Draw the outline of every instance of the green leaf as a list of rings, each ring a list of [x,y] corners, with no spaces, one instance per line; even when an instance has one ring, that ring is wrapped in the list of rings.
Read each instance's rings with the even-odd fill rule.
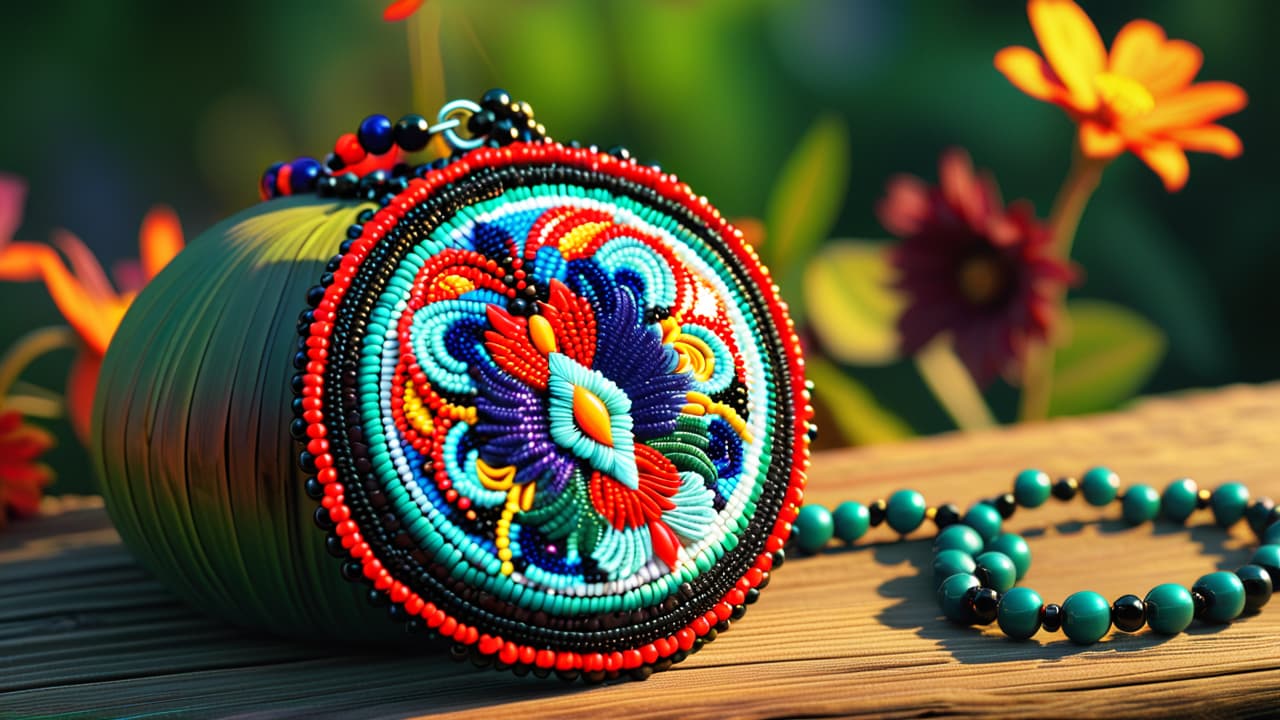
[[[1075,301],[1068,304],[1070,343],[1057,351],[1050,405],[1050,415],[1071,415],[1107,410],[1134,396],[1151,376],[1165,352],[1166,338],[1160,329],[1138,314],[1121,306],[1100,301]]]
[[[847,190],[850,150],[847,130],[843,121],[834,116],[825,116],[818,119],[801,140],[784,165],[769,201],[766,219],[767,235],[762,249],[764,261],[771,269],[789,301],[797,305],[801,299],[792,291],[800,278],[804,261],[830,233],[838,217]]]
[[[901,294],[891,286],[894,274],[888,262],[885,246],[859,241],[838,241],[825,248],[805,266],[803,289],[809,324],[827,353],[841,363],[864,365],[885,365],[899,358],[899,337],[895,324],[904,304]]]
[[[899,440],[913,436],[913,432],[905,422],[882,406],[866,388],[845,373],[837,366],[823,359],[812,357],[806,360],[806,375],[814,383],[815,393],[840,434],[849,444],[862,445]]]

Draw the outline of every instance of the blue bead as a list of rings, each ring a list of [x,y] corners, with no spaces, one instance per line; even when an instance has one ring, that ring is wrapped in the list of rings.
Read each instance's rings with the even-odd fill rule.
[[[1197,507],[1198,486],[1190,477],[1172,481],[1165,489],[1161,497],[1161,503],[1164,516],[1171,521],[1183,524]]]
[[[261,179],[261,186],[268,198],[273,198],[279,195],[279,189],[277,186],[277,179],[279,170],[285,165],[281,162],[277,162],[268,167],[264,172]]]
[[[945,579],[939,586],[937,593],[940,607],[944,616],[951,621],[959,623],[972,623],[973,619],[972,614],[965,600],[966,595],[970,589],[981,586],[978,580],[973,574],[956,574]]]
[[[322,169],[321,165],[316,159],[303,157],[294,161],[291,166],[290,183],[293,193],[304,193],[313,191]]]
[[[1018,504],[1027,508],[1036,508],[1043,504],[1050,497],[1052,484],[1049,476],[1042,471],[1034,469],[1025,469],[1016,476],[1014,486],[1014,495]]]
[[[1081,591],[1071,595],[1062,603],[1062,630],[1069,639],[1078,644],[1085,645],[1093,644],[1105,636],[1111,626],[1111,605],[1101,594],[1090,591]]]
[[[1002,631],[1011,639],[1020,640],[1030,639],[1040,628],[1043,603],[1041,596],[1029,588],[1015,587],[1003,595],[997,607],[997,621]]]
[[[934,584],[938,585],[944,580],[956,574],[973,574],[976,568],[976,564],[972,556],[962,550],[954,549],[947,549],[936,554],[933,561]]]
[[[926,502],[922,494],[916,491],[903,489],[896,492],[889,498],[886,509],[886,522],[892,529],[901,534],[907,534],[918,528],[924,519],[926,508]]]
[[[948,549],[955,549],[963,551],[971,556],[975,556],[983,551],[985,544],[982,538],[977,531],[967,525],[958,524],[945,527],[934,540],[933,549],[936,554]]]
[[[1171,583],[1165,583],[1157,586],[1150,591],[1144,600],[1148,626],[1155,632],[1167,635],[1175,635],[1185,630],[1190,624],[1194,616],[1194,603],[1190,592],[1183,586]]]
[[[1280,545],[1280,521],[1272,523],[1265,531],[1262,540],[1263,544]]]
[[[376,155],[380,155],[390,150],[394,144],[393,125],[387,116],[376,114],[365,118],[360,125],[357,134],[357,138],[364,149],[369,153]]]
[[[869,512],[864,504],[852,501],[844,501],[837,506],[833,512],[834,532],[835,536],[844,542],[853,542],[862,537],[867,531],[869,527]]]
[[[1002,519],[997,509],[991,505],[980,502],[971,507],[964,517],[963,523],[972,528],[980,535],[984,543],[994,539],[1001,533]]]
[[[1106,467],[1098,466],[1087,471],[1081,481],[1081,490],[1087,502],[1094,506],[1105,506],[1114,500],[1118,494],[1119,484],[1119,478],[1117,474]]]
[[[1234,572],[1218,571],[1203,576],[1194,583],[1192,590],[1203,596],[1206,602],[1202,617],[1205,621],[1224,623],[1236,619],[1242,612],[1245,605],[1245,593],[1242,581]]]
[[[1028,544],[1021,536],[1010,533],[1003,533],[994,540],[986,545],[986,550],[999,552],[1007,556],[1013,563],[1016,570],[1016,578],[1020,580],[1024,577],[1031,564],[1031,554]]]
[[[802,552],[810,554],[820,551],[832,538],[834,533],[834,525],[831,514],[824,506],[814,504],[802,506],[793,524],[793,538]]]
[[[1017,578],[1017,571],[1011,559],[1002,553],[994,551],[989,551],[978,555],[975,559],[976,569],[974,573],[986,587],[992,588],[998,592],[1005,592],[1014,586]]]
[[[1234,482],[1229,482],[1223,484],[1214,490],[1211,497],[1211,504],[1217,524],[1221,527],[1229,527],[1239,521],[1243,516],[1248,504],[1250,496],[1248,489],[1240,483]]]
[[[1134,485],[1126,491],[1122,506],[1123,519],[1130,525],[1138,525],[1155,519],[1160,510],[1160,496],[1154,488],[1146,485]]]

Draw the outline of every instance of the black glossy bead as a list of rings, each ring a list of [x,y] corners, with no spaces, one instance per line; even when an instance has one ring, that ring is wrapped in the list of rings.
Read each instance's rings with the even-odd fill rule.
[[[307,423],[300,418],[296,418],[291,422],[290,429],[291,436],[296,440],[302,441],[306,436]]]
[[[1048,632],[1056,632],[1061,628],[1062,618],[1062,609],[1060,605],[1055,603],[1045,604],[1041,611],[1041,624],[1043,629]]]
[[[993,504],[1000,514],[1002,518],[1007,519],[1011,517],[1017,509],[1017,505],[1015,497],[1012,493],[1006,493],[994,499]]]
[[[505,111],[512,101],[509,93],[501,88],[493,88],[484,93],[480,101],[481,107],[496,112]]]
[[[468,118],[466,127],[468,131],[474,135],[486,135],[491,129],[497,118],[493,110],[483,109],[473,114]]]
[[[883,499],[877,499],[868,506],[869,518],[869,523],[871,527],[876,527],[883,523],[886,517],[887,507],[887,502]]]
[[[996,619],[1000,595],[996,590],[984,587],[974,587],[965,592],[964,602],[974,623],[980,625],[988,625]]]
[[[315,473],[319,471],[315,463],[315,456],[311,453],[303,450],[298,457],[298,465],[305,473]]]
[[[1269,524],[1268,520],[1276,507],[1275,503],[1270,497],[1263,497],[1253,502],[1246,511],[1246,518],[1251,528],[1257,536],[1261,537],[1265,532]]]
[[[367,602],[373,607],[386,607],[389,603],[389,598],[386,593],[375,589],[370,589],[367,593]]]
[[[323,299],[326,291],[325,287],[318,285],[309,288],[306,299],[307,303],[312,307],[316,307]]]
[[[1053,496],[1058,499],[1064,501],[1072,500],[1078,491],[1078,481],[1072,477],[1062,477],[1053,485],[1052,492]]]
[[[1195,589],[1190,592],[1193,602],[1193,614],[1195,618],[1201,618],[1207,609],[1209,604],[1207,598],[1202,593]]]
[[[352,560],[342,563],[341,569],[341,573],[344,578],[352,583],[363,579],[363,569],[362,565],[359,561]]]
[[[458,662],[462,662],[466,660],[469,654],[469,649],[467,645],[460,643],[455,643],[451,645],[449,653],[452,659]]]
[[[394,128],[394,142],[402,149],[409,152],[415,152],[426,146],[430,138],[428,121],[420,115],[410,114],[401,118]]]
[[[760,593],[759,589],[755,588],[749,588],[745,594],[744,602],[748,605],[753,604],[758,600]]]
[[[323,530],[330,530],[334,528],[334,524],[331,518],[328,510],[322,507],[317,507],[313,514],[313,520],[317,527]]]
[[[360,180],[356,174],[348,172],[335,177],[334,180],[334,194],[339,197],[351,197],[357,188]]]
[[[324,487],[315,477],[310,477],[305,481],[304,488],[306,495],[313,500],[320,500],[324,495]]]
[[[1212,493],[1207,489],[1200,489],[1197,494],[1196,508],[1200,510],[1208,508],[1211,503]]]
[[[746,607],[745,604],[739,605],[733,606],[730,619],[735,621],[740,619],[746,614]]]
[[[497,121],[490,132],[489,137],[494,140],[504,143],[509,141],[513,141],[519,138],[519,130],[511,120],[503,118]]]
[[[323,176],[317,180],[316,191],[320,197],[332,197],[337,195],[337,177],[333,176]]]
[[[776,570],[784,565],[787,557],[786,553],[784,549],[779,549],[772,554],[772,567]]]
[[[606,152],[610,155],[622,160],[629,160],[632,156],[630,152],[626,147],[620,145],[616,145],[609,148]]]
[[[1125,632],[1136,632],[1144,626],[1146,620],[1145,613],[1145,602],[1136,595],[1129,594],[1115,600],[1111,610],[1112,622],[1116,628]]]
[[[363,225],[358,223],[347,227],[346,236],[351,239],[358,239],[363,233]]]
[[[940,530],[960,522],[962,516],[958,507],[954,504],[948,503],[937,508],[934,517],[934,522],[937,528]]]
[[[338,535],[330,534],[326,536],[325,544],[326,552],[333,557],[338,558],[344,558],[348,556],[348,550],[342,546],[342,540]]]
[[[373,209],[364,209],[356,217],[356,223],[366,223],[375,217],[376,213]]]
[[[1270,599],[1274,589],[1271,576],[1267,569],[1257,565],[1250,564],[1239,568],[1236,572],[1244,587],[1245,597],[1245,612],[1254,612],[1265,606]]]

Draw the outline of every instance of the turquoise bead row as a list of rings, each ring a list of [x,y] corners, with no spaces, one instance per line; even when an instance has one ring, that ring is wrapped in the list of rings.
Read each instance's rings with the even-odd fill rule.
[[[807,555],[821,551],[834,539],[852,544],[882,522],[903,536],[915,531],[929,518],[937,525],[932,571],[942,616],[961,624],[997,624],[1008,638],[1026,640],[1040,631],[1061,631],[1071,641],[1085,646],[1101,640],[1112,628],[1133,633],[1145,626],[1158,634],[1172,635],[1184,632],[1195,618],[1212,623],[1225,623],[1265,606],[1280,581],[1280,511],[1269,498],[1250,503],[1249,489],[1237,482],[1227,482],[1210,491],[1185,478],[1173,481],[1163,491],[1138,483],[1121,492],[1119,475],[1104,466],[1089,469],[1079,480],[1064,477],[1055,483],[1042,471],[1027,468],[1015,477],[1012,491],[994,500],[977,502],[962,517],[954,506],[929,507],[920,492],[904,489],[868,505],[847,500],[831,511],[820,505],[804,505],[793,524],[792,546]],[[1189,587],[1169,582],[1153,588],[1142,598],[1130,594],[1111,602],[1092,590],[1073,593],[1060,604],[1046,603],[1034,590],[1016,585],[1031,567],[1031,550],[1023,537],[1003,531],[1003,523],[1018,507],[1035,508],[1055,497],[1066,502],[1079,494],[1092,506],[1102,507],[1118,501],[1124,521],[1134,526],[1159,519],[1183,525],[1196,510],[1210,509],[1217,525],[1226,529],[1246,518],[1262,542],[1248,563],[1234,572],[1219,571],[1204,575]]]

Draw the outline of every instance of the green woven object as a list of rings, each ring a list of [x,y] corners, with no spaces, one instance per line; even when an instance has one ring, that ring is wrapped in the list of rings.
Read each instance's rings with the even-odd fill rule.
[[[94,412],[94,456],[108,510],[125,543],[145,566],[194,606],[242,625],[287,635],[365,641],[389,641],[404,632],[365,601],[363,587],[343,581],[318,538],[311,517],[316,504],[303,493],[304,476],[296,465],[297,448],[289,433],[296,315],[304,298],[365,204],[320,201],[314,198],[281,200],[257,206],[216,225],[194,241],[134,300],[105,357]]]

